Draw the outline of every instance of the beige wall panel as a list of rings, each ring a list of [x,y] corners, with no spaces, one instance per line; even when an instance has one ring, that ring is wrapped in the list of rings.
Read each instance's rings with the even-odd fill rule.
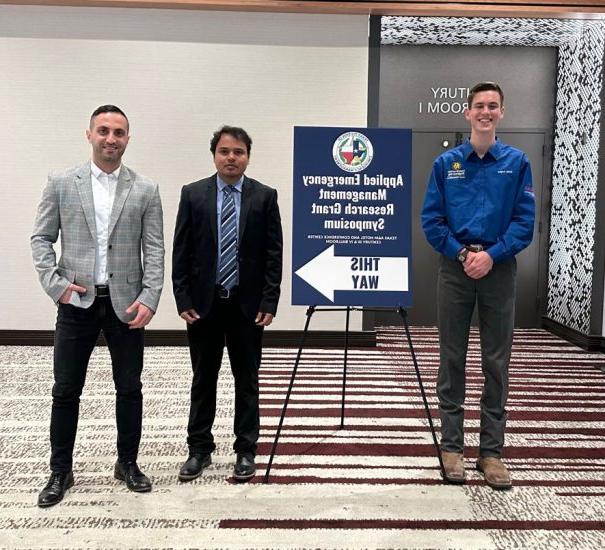
[[[224,122],[245,127],[254,140],[248,175],[278,188],[285,240],[283,297],[273,329],[299,329],[303,327],[305,307],[290,307],[293,125],[364,126],[366,122],[367,82],[367,17],[353,16],[153,10],[0,6],[0,116],[2,121],[0,179],[2,198],[0,202],[0,245],[3,267],[0,271],[0,329],[52,329],[56,310],[39,285],[31,261],[29,238],[38,201],[49,171],[58,170],[85,161],[90,155],[84,132],[91,112],[100,104],[115,103],[123,108],[131,121],[131,139],[124,161],[129,166],[159,182],[163,201],[167,257],[164,293],[151,329],[173,329],[183,327],[176,313],[170,282],[172,238],[181,185],[211,174],[214,170],[208,147],[211,133]],[[324,314],[315,316],[311,329],[341,329],[344,315]],[[360,328],[360,315],[356,315],[352,328]]]

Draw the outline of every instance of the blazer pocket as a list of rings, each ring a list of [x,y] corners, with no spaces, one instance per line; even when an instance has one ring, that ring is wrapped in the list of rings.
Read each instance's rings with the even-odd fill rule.
[[[63,277],[67,279],[72,283],[75,281],[75,277],[76,273],[75,271],[59,267],[57,270],[58,274]]]
[[[142,279],[142,272],[138,271],[134,271],[136,272],[131,272],[127,274],[127,282],[130,283],[136,283],[141,281]]]

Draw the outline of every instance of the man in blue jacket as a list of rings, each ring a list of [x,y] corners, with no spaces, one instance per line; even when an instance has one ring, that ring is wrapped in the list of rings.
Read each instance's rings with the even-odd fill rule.
[[[440,365],[437,385],[441,422],[441,446],[446,482],[464,483],[464,432],[465,366],[471,319],[476,302],[478,306],[482,367],[485,379],[481,402],[479,458],[475,467],[485,475],[486,484],[495,489],[508,489],[512,487],[510,476],[501,459],[507,413],[505,408],[508,391],[508,369],[513,336],[515,295],[516,255],[530,244],[533,233],[535,210],[530,163],[523,152],[500,142],[496,136],[496,128],[504,113],[502,89],[495,83],[483,82],[471,88],[464,116],[471,126],[470,140],[440,155],[435,161],[428,185],[421,217],[423,230],[429,243],[441,254],[438,278],[438,318],[440,341]]]

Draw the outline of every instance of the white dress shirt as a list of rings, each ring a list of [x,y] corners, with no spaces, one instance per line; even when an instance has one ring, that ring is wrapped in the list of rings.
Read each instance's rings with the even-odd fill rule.
[[[116,192],[117,184],[121,166],[117,168],[113,173],[108,174],[102,171],[95,163],[91,161],[91,177],[95,214],[97,241],[96,245],[95,268],[95,284],[107,284],[108,279],[107,274],[107,255],[108,235],[110,219],[112,209]]]

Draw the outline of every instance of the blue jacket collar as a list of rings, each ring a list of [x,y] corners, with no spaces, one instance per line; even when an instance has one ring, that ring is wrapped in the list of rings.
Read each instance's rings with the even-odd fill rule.
[[[496,141],[490,148],[487,153],[491,155],[495,160],[499,159],[502,153],[503,145],[500,141],[498,137],[496,137]],[[475,153],[476,154],[471,144],[469,138],[462,144],[463,155],[466,161],[471,155]]]

